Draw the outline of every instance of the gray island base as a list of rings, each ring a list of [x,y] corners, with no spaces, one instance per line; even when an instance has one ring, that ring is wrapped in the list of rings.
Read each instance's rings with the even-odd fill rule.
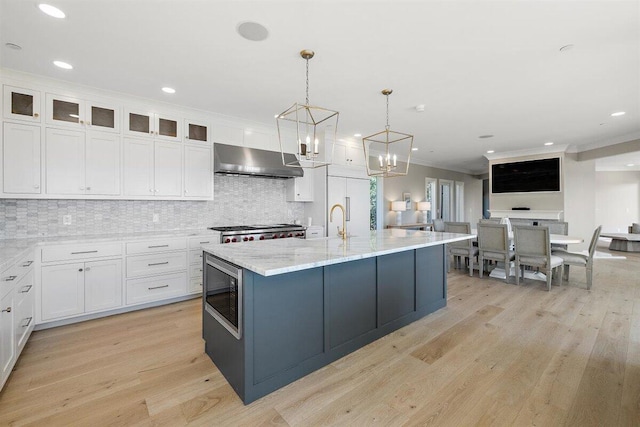
[[[468,235],[402,230],[384,230],[359,238],[351,238],[345,242],[333,238],[308,241],[296,239],[205,247],[205,252],[242,268],[243,279],[242,302],[242,333],[239,340],[205,310],[203,310],[203,334],[206,352],[244,402],[248,404],[376,340],[445,306],[447,293],[445,243],[473,237]],[[255,257],[266,258],[262,268]]]

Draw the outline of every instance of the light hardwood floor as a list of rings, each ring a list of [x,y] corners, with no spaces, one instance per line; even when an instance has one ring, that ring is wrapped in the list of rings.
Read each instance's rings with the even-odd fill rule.
[[[596,260],[593,290],[587,292],[584,269],[573,268],[569,281],[547,292],[545,283],[528,281],[520,287],[491,279],[469,278],[465,272],[451,269],[447,307],[245,407],[203,351],[199,299],[191,301],[34,333],[0,397],[0,425],[81,426],[123,425],[130,426],[165,425],[244,426],[275,425],[304,426],[327,425],[433,425],[640,426],[640,256],[631,254],[627,260]]]

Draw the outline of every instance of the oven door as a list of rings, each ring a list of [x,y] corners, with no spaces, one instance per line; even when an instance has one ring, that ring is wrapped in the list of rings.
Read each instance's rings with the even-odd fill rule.
[[[204,281],[204,309],[211,315],[236,338],[240,339],[242,335],[242,269],[234,265],[207,254],[206,257]]]

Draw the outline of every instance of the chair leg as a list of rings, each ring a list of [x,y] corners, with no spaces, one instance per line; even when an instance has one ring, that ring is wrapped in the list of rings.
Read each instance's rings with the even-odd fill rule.
[[[505,257],[504,262],[505,277],[505,281],[508,285],[509,284],[510,268],[510,262],[508,257]]]
[[[478,261],[479,265],[479,277],[482,278],[483,278],[484,268],[483,270],[484,264],[484,260],[482,256],[483,255],[479,255]]]
[[[515,264],[515,269],[516,285],[519,285],[520,283],[520,265],[518,261],[516,259]],[[506,269],[505,270],[506,272]]]
[[[452,259],[453,257],[451,255],[447,254],[446,258],[447,269],[447,273],[449,273],[451,269],[451,265]]]
[[[586,272],[587,284],[587,290],[590,290],[592,285],[592,274],[593,274],[591,266],[587,266]]]
[[[551,289],[551,284],[553,272],[553,270],[552,268],[548,268],[546,271],[547,285],[547,290],[550,291]]]
[[[569,279],[569,271],[570,265],[568,264],[564,264],[563,267],[563,279],[566,281],[570,280]]]
[[[474,264],[473,259],[475,257],[471,256],[469,258],[469,276],[472,277],[473,275],[473,268]]]

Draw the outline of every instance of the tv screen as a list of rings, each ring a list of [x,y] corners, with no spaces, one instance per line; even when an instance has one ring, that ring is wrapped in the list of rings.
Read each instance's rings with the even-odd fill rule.
[[[492,188],[492,193],[509,193],[532,192],[555,192],[560,191],[560,158],[550,158],[546,159],[519,162],[496,164],[492,165],[492,174],[491,178]]]

